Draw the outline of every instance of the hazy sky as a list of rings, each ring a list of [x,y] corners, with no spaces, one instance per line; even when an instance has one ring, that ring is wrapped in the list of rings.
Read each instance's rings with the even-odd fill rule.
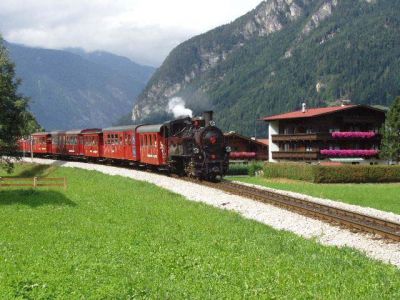
[[[0,32],[7,41],[29,45],[50,48],[81,47],[89,51],[100,49],[123,55],[142,63],[154,65],[160,64],[172,48],[190,37],[231,21],[256,7],[262,0],[92,0],[0,0]]]

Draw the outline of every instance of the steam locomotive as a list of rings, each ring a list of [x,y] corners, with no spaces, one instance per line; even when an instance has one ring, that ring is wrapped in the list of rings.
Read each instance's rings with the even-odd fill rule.
[[[35,156],[48,157],[59,159],[76,159],[88,161],[107,161],[122,164],[122,163],[161,170],[191,177],[208,180],[213,180],[221,178],[225,175],[228,169],[230,148],[225,143],[223,132],[214,124],[212,111],[207,111],[200,117],[191,118],[187,117],[156,125],[133,125],[127,126],[66,131],[39,132],[34,134],[28,139],[19,140],[19,148],[21,152],[34,154]]]

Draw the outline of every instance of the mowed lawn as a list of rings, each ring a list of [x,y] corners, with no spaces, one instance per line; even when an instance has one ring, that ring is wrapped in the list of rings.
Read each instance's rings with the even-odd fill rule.
[[[392,212],[400,214],[400,183],[386,184],[317,184],[300,181],[285,179],[272,179],[261,177],[230,177],[229,179],[263,186],[283,190],[301,193],[317,197],[324,198],[361,206],[375,208],[380,210]]]
[[[185,298],[210,299],[230,298],[341,299],[400,299],[400,271],[395,267],[371,260],[354,250],[322,246],[313,241],[305,240],[290,233],[277,231],[258,223],[244,219],[234,213],[219,210],[202,204],[190,202],[180,196],[146,183],[137,182],[129,179],[104,175],[97,172],[66,168],[31,166],[17,167],[18,173],[68,177],[69,186],[66,192],[61,189],[20,190],[12,189],[0,189],[0,299],[28,298],[33,299],[100,299],[165,298],[176,299]]]

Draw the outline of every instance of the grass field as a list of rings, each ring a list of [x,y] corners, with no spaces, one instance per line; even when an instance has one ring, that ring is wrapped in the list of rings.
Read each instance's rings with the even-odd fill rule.
[[[400,271],[394,267],[371,260],[354,250],[322,246],[313,241],[308,241],[286,232],[280,232],[258,223],[244,219],[234,213],[218,210],[202,204],[190,202],[177,195],[151,185],[120,177],[112,177],[95,172],[75,169],[35,166],[19,166],[16,171],[24,176],[37,174],[68,177],[69,185],[67,192],[60,189],[22,190],[8,189],[0,191],[0,299],[50,299],[54,298],[69,299],[193,298],[197,299],[212,298],[275,298],[298,299],[312,298],[323,299],[395,299],[400,297]]]
[[[335,200],[346,203],[375,208],[380,210],[392,212],[400,214],[400,183],[386,184],[317,184],[300,181],[285,179],[270,179],[262,177],[230,177],[229,179],[263,186],[278,189],[301,193],[317,197]]]

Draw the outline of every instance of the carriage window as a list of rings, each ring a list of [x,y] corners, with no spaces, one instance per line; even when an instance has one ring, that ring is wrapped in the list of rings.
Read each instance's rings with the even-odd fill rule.
[[[123,145],[121,144],[123,144],[123,139],[121,134],[119,137],[119,144]]]

